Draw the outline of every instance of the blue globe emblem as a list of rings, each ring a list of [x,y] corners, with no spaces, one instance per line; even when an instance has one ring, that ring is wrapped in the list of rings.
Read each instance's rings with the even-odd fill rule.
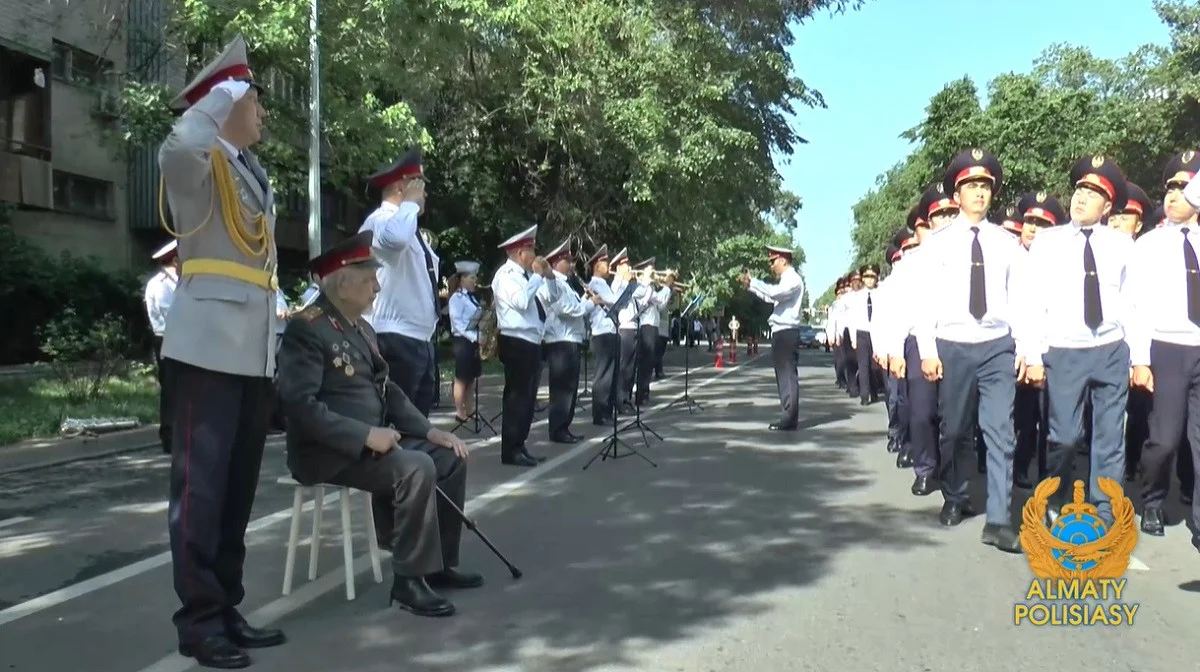
[[[1057,540],[1074,545],[1079,545],[1096,541],[1104,537],[1108,530],[1107,526],[1103,520],[1096,516],[1086,512],[1072,512],[1060,516],[1050,531]],[[1056,561],[1064,568],[1071,571],[1086,571],[1095,567],[1098,563],[1094,560],[1083,562],[1076,562],[1063,551],[1052,549],[1052,554]]]

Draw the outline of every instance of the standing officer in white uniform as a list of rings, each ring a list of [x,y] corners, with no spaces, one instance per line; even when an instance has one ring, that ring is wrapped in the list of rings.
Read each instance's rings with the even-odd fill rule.
[[[229,668],[249,666],[250,658],[242,649],[274,646],[286,641],[282,631],[251,628],[237,610],[245,594],[243,585],[244,537],[256,492],[272,402],[276,352],[276,255],[273,195],[267,175],[248,148],[259,141],[266,116],[247,61],[245,40],[239,35],[172,101],[172,108],[182,113],[159,150],[159,163],[178,244],[182,275],[171,306],[161,354],[173,369],[176,403],[170,485],[169,524],[175,589],[183,606],[174,615],[180,652],[204,666]]]
[[[543,337],[543,348],[549,376],[549,401],[548,430],[550,442],[574,444],[583,438],[569,431],[577,403],[583,342],[586,330],[586,322],[599,300],[588,300],[578,295],[568,282],[568,275],[574,272],[569,238],[546,255],[546,262],[552,266],[554,278],[546,282],[538,291],[538,296],[544,305],[549,306]],[[552,284],[557,287],[558,301],[551,300]]]
[[[769,284],[755,278],[750,278],[748,272],[743,272],[739,279],[741,284],[762,300],[773,305],[772,315],[767,319],[771,329],[771,345],[774,368],[782,414],[780,420],[769,425],[770,430],[783,431],[795,431],[798,426],[798,410],[799,393],[797,369],[798,365],[799,329],[802,317],[801,308],[804,292],[803,280],[792,264],[793,250],[775,246],[766,246],[772,272],[780,281],[776,284]]]
[[[591,276],[586,287],[600,300],[599,308],[590,314],[591,350],[595,355],[596,365],[592,388],[592,408],[593,424],[599,426],[611,423],[614,410],[612,394],[618,381],[615,377],[620,350],[617,327],[608,311],[620,296],[614,294],[610,285],[611,277],[607,245],[602,245],[588,260]]]
[[[389,366],[393,379],[422,413],[427,417],[433,406],[437,389],[434,336],[439,320],[439,259],[418,231],[418,218],[425,206],[425,180],[420,149],[412,149],[395,163],[380,170],[368,178],[370,185],[381,191],[382,200],[378,208],[368,216],[358,231],[373,231],[375,253],[383,264],[377,274],[381,290],[367,319],[377,333],[380,351]]]
[[[179,266],[177,250],[177,240],[172,240],[152,254],[152,259],[161,265],[158,272],[148,280],[144,293],[144,300],[149,322],[154,338],[154,355],[156,363],[156,377],[160,387],[159,436],[161,447],[165,454],[171,454],[173,417],[173,407],[172,400],[174,392],[170,366],[164,367],[161,354],[167,316],[175,290],[179,281]]]

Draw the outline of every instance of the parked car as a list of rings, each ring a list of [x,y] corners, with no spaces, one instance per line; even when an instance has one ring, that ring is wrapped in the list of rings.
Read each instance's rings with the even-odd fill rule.
[[[799,345],[802,347],[811,349],[819,346],[817,339],[818,332],[812,326],[804,325],[799,328]]]

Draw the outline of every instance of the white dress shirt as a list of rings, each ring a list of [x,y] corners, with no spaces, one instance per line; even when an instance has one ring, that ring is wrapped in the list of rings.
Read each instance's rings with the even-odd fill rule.
[[[617,333],[617,326],[613,322],[606,309],[615,304],[620,295],[613,292],[612,288],[604,278],[593,276],[587,284],[588,288],[601,299],[604,307],[598,307],[589,315],[592,336],[596,336]]]
[[[555,270],[555,282],[545,282],[537,293],[547,310],[547,319],[544,326],[543,339],[545,343],[567,342],[582,343],[585,335],[585,322],[594,305],[591,301],[581,298],[570,285],[566,275]],[[557,301],[551,298],[551,285],[557,285]]]
[[[639,282],[630,300],[618,313],[619,323],[618,328],[622,330],[638,330],[641,314],[651,294],[650,286]],[[622,296],[629,282],[618,275],[613,281],[612,290],[618,299]]]
[[[382,265],[376,273],[381,289],[370,312],[365,316],[377,333],[394,333],[421,340],[429,340],[435,332],[439,317],[437,298],[437,287],[439,260],[436,254],[426,246],[418,231],[419,206],[411,202],[403,202],[397,206],[385,201],[367,217],[358,232],[372,230],[374,250]],[[434,278],[431,284],[426,258],[428,252],[434,271]]]
[[[538,314],[537,292],[546,282],[542,275],[530,273],[526,278],[526,271],[510,259],[498,269],[493,278],[492,283],[498,328],[501,335],[517,338],[536,344],[541,343],[544,325]],[[550,299],[555,302],[558,298],[558,290],[556,282],[550,285]],[[549,306],[544,306],[545,311],[549,314]]]
[[[479,322],[484,310],[475,297],[465,289],[459,289],[448,299],[448,307],[452,336],[462,337],[474,343],[479,342]]]
[[[827,316],[827,324],[826,328],[827,342],[832,345],[836,340],[841,338],[843,329],[842,325],[845,306],[845,299],[849,292],[848,291],[835,299]]]
[[[895,306],[899,301],[901,297],[896,294],[894,280],[898,268],[902,267],[903,258],[894,262],[889,275],[879,281],[873,293],[873,315],[867,330],[871,337],[873,350],[875,354],[887,356],[899,356],[903,352],[895,352],[890,350],[891,340],[890,334],[895,330]]]
[[[916,320],[913,331],[922,360],[938,358],[936,339],[963,343],[982,343],[1011,334],[1018,341],[1022,341],[1019,318],[1009,300],[1010,280],[1024,253],[1018,238],[985,219],[975,225],[961,215],[934,237],[926,239],[917,281],[926,294],[915,304]],[[971,251],[974,237],[971,227],[978,227],[984,263],[984,288],[987,308],[982,319],[975,319],[969,311],[970,301]]]
[[[165,332],[167,321],[167,317],[174,293],[178,285],[178,277],[173,269],[163,268],[150,278],[144,290],[144,301],[150,326],[154,335],[161,337]]]
[[[864,286],[861,290],[848,294],[846,304],[843,310],[843,318],[845,326],[849,330],[852,346],[858,348],[857,335],[860,331],[869,332],[872,321],[879,306],[876,296],[876,290]]]
[[[1188,319],[1186,282],[1187,278],[1183,249],[1185,238],[1181,229],[1188,228],[1187,242],[1195,251],[1200,235],[1200,226],[1182,226],[1171,224],[1150,231],[1135,241],[1131,260],[1127,265],[1125,291],[1131,306],[1131,316],[1126,326],[1132,365],[1149,365],[1151,341],[1156,340],[1187,346],[1200,346],[1200,328]]]
[[[798,328],[802,320],[801,306],[804,294],[804,283],[794,266],[790,266],[780,275],[778,283],[770,284],[756,278],[750,280],[749,290],[761,299],[773,305],[772,313],[768,320],[772,334],[785,330]]]
[[[1039,231],[1022,263],[1016,267],[1022,307],[1029,312],[1023,317],[1026,337],[1021,351],[1016,354],[1026,356],[1026,364],[1042,366],[1042,355],[1050,348],[1088,348],[1111,344],[1124,338],[1128,312],[1122,292],[1126,277],[1126,265],[1131,256],[1134,243],[1128,235],[1100,224],[1091,226],[1090,240],[1099,281],[1102,321],[1095,332],[1084,323],[1084,276],[1083,256],[1086,239],[1083,230],[1073,222]]]
[[[670,287],[665,287],[655,290],[651,287],[648,287],[649,294],[646,299],[645,308],[638,319],[639,326],[652,326],[659,329],[661,319],[661,314],[670,301],[671,291]]]

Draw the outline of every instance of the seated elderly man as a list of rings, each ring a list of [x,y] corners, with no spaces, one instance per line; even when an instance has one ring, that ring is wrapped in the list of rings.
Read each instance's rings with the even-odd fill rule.
[[[482,576],[457,570],[462,521],[454,510],[438,498],[437,486],[460,508],[464,504],[467,450],[458,437],[433,427],[389,377],[388,366],[378,352],[376,335],[361,315],[370,308],[379,289],[374,272],[378,265],[371,253],[372,235],[368,230],[342,243],[311,262],[322,289],[320,297],[288,323],[278,355],[278,395],[287,420],[288,465],[295,479],[304,484],[328,483],[372,492],[377,535],[381,545],[392,549],[394,576],[391,598],[406,610],[421,616],[450,616],[456,608],[432,588],[469,588],[483,585]]]

